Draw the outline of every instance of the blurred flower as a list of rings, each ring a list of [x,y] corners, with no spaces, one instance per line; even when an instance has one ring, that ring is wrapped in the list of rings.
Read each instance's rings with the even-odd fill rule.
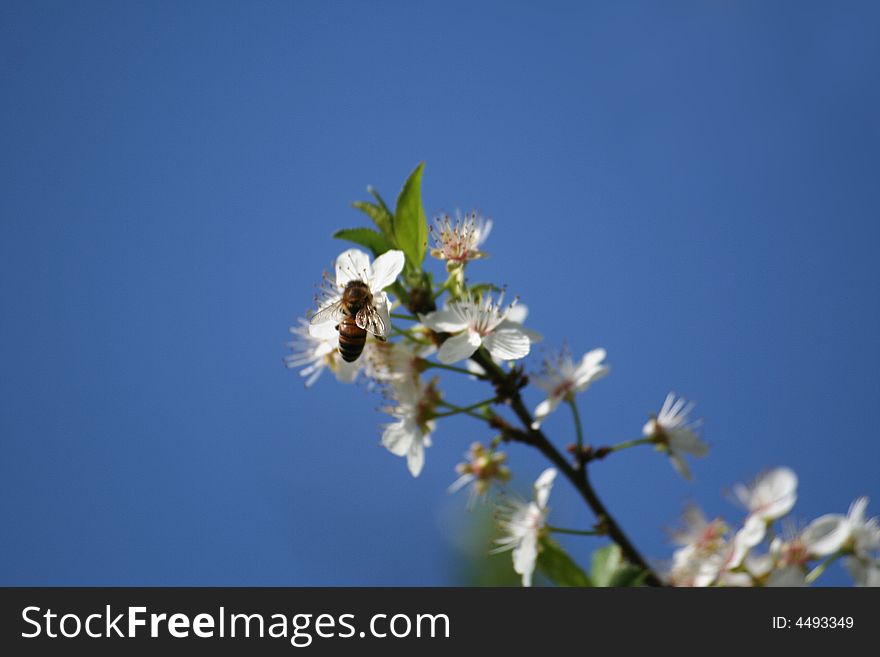
[[[741,532],[748,548],[756,546],[764,539],[767,524],[788,514],[793,507],[797,498],[797,476],[790,468],[781,467],[760,474],[750,485],[736,484],[732,490],[737,499],[749,512]]]
[[[466,215],[462,218],[457,210],[454,224],[448,215],[435,219],[435,225],[430,227],[430,233],[436,246],[429,251],[433,257],[448,261],[447,266],[467,263],[471,260],[482,258],[487,255],[479,249],[491,231],[492,225],[492,220],[485,220],[475,212]]]
[[[862,557],[849,557],[844,560],[844,565],[856,585],[862,587],[880,587],[880,560]]]
[[[846,517],[834,514],[826,514],[812,521],[801,533],[799,539],[804,545],[811,558],[822,558],[835,553],[842,549],[851,536],[851,526]]]
[[[719,552],[703,554],[694,545],[687,545],[673,552],[673,559],[671,567],[666,575],[666,579],[669,584],[676,587],[706,587],[712,584],[721,572],[722,559]]]
[[[436,422],[432,419],[440,397],[433,381],[425,385],[418,378],[392,382],[391,393],[397,405],[384,409],[398,421],[384,425],[382,439],[382,445],[397,456],[406,456],[408,469],[415,478],[419,475],[424,465],[425,455],[425,448],[431,445],[430,435],[436,427]]]
[[[863,496],[855,500],[848,511],[847,520],[850,530],[851,549],[858,556],[864,556],[868,553],[880,549],[880,519],[873,517],[867,520],[865,516],[869,499]]]
[[[366,359],[365,374],[372,379],[381,383],[388,383],[417,378],[424,369],[424,359],[436,350],[433,346],[427,346],[415,345],[408,342],[385,342],[375,341]]]
[[[701,426],[702,420],[689,421],[688,416],[695,406],[694,402],[688,403],[682,398],[675,400],[675,393],[669,392],[659,413],[656,417],[652,417],[643,427],[643,435],[651,439],[667,451],[673,466],[686,479],[691,479],[691,474],[682,454],[686,453],[698,457],[705,457],[708,453],[708,445],[701,441],[695,431]]]
[[[672,565],[667,575],[667,581],[674,586],[701,587],[709,586],[732,567],[731,562],[734,558],[734,545],[726,540],[730,529],[720,517],[709,522],[697,506],[688,504],[682,516],[682,526],[671,534],[672,540],[681,547],[674,552]]]
[[[338,354],[338,334],[334,326],[326,324],[311,328],[307,319],[298,318],[299,326],[289,328],[290,332],[296,338],[287,344],[293,352],[283,358],[287,368],[303,367],[299,376],[306,377],[305,386],[309,387],[315,383],[325,368],[329,368],[336,376],[337,380],[346,383],[353,382],[357,376],[360,368],[360,363],[356,361],[352,363],[345,362]]]
[[[391,250],[379,256],[371,263],[368,254],[358,249],[348,249],[339,255],[335,262],[335,280],[326,280],[318,300],[319,310],[327,307],[339,301],[346,286],[351,280],[360,280],[367,284],[373,297],[373,304],[387,328],[391,326],[388,295],[383,290],[393,283],[403,270],[405,260],[403,252],[398,250]],[[318,331],[323,324],[312,325],[312,332]]]
[[[611,369],[602,363],[606,356],[605,350],[600,348],[587,352],[576,365],[573,361],[570,351],[565,348],[556,355],[544,359],[541,372],[533,376],[532,380],[547,393],[547,398],[537,406],[534,413],[535,417],[532,428],[537,429],[547,416],[556,409],[561,402],[574,400],[574,394],[586,391],[592,383],[607,375]]]
[[[451,301],[442,309],[420,317],[423,324],[433,331],[454,334],[443,342],[437,354],[438,360],[446,365],[471,357],[481,346],[485,346],[492,356],[502,360],[514,360],[522,358],[530,352],[531,339],[521,325],[507,321],[507,315],[515,304],[502,308],[503,293],[498,302],[494,302],[489,294],[482,300],[470,298],[458,301]]]
[[[715,551],[729,530],[725,522],[720,517],[709,522],[697,505],[689,504],[682,515],[682,526],[672,532],[671,537],[674,542],[681,546],[693,545],[700,551]]]
[[[449,488],[450,493],[456,492],[468,484],[472,484],[470,497],[482,496],[487,493],[493,480],[497,480],[503,483],[510,479],[510,471],[504,464],[507,458],[505,453],[486,449],[480,442],[474,442],[465,456],[467,460],[457,465],[456,470],[460,476]]]
[[[751,515],[770,521],[780,518],[790,512],[797,498],[796,492],[798,480],[796,474],[788,468],[780,467],[762,473],[749,485],[738,484],[734,486],[734,493],[738,500],[744,505]]]
[[[784,587],[788,588],[795,587],[803,587],[807,586],[806,575],[804,568],[796,565],[789,565],[772,571],[769,575],[765,584],[766,587]]]
[[[745,570],[753,577],[760,580],[766,577],[772,570],[775,564],[773,557],[769,554],[756,554],[751,551],[744,559],[742,563]]]
[[[706,533],[676,551],[673,555],[673,564],[668,575],[668,582],[675,586],[706,587],[713,584],[725,586],[751,586],[755,583],[749,572],[742,572],[741,566],[749,548],[741,540],[739,532],[728,538],[726,525],[720,521],[714,521],[705,528]]]
[[[504,535],[495,541],[500,545],[492,553],[512,550],[514,571],[521,575],[523,586],[531,586],[533,574],[537,560],[539,540],[545,529],[545,521],[548,510],[547,503],[557,471],[553,468],[548,468],[539,476],[534,485],[534,499],[530,503],[519,500],[509,500],[505,506],[499,507],[499,523]]]
[[[801,531],[794,530],[792,523],[783,524],[782,536],[777,536],[770,542],[769,553],[773,560],[776,571],[791,569],[797,566],[805,576],[808,564],[812,560],[826,557],[836,553],[842,548],[849,536],[849,527],[844,516],[829,514],[816,519]],[[781,577],[784,582],[791,581],[793,570],[784,575],[771,575],[767,585],[780,585],[777,580]]]

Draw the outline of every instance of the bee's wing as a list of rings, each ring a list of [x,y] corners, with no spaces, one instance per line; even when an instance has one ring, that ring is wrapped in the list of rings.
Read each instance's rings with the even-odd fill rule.
[[[329,322],[340,323],[346,316],[342,303],[341,299],[321,309],[311,318],[310,323],[314,325]]]
[[[371,304],[365,304],[358,312],[355,317],[355,321],[357,326],[368,331],[381,340],[385,340],[386,334],[386,326],[381,316]]]

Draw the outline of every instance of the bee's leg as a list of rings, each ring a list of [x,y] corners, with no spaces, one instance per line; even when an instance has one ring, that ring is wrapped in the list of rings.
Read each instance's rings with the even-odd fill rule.
[[[334,327],[337,332],[339,331],[339,329],[340,325],[338,324]]]

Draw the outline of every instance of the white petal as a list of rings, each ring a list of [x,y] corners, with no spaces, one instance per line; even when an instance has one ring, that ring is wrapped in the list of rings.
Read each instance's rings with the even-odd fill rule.
[[[578,374],[573,383],[573,387],[576,392],[583,392],[588,389],[592,383],[601,379],[608,375],[610,372],[610,366],[597,366],[589,371]]]
[[[855,524],[860,524],[864,522],[867,506],[870,498],[863,496],[855,500],[850,507],[848,514],[849,520]]]
[[[449,486],[448,491],[451,494],[456,492],[468,484],[474,481],[475,477],[472,473],[467,473],[462,475],[455,481]]]
[[[543,510],[547,505],[548,500],[557,473],[556,469],[551,467],[543,471],[534,484],[535,499],[539,507]]]
[[[793,507],[796,501],[797,476],[791,469],[782,467],[774,469],[763,476],[755,487],[755,492],[761,503],[761,508],[760,512],[763,517],[769,519],[777,519],[787,514]]]
[[[468,360],[465,366],[467,370],[473,374],[477,377],[484,376],[486,373],[483,367],[471,360]]]
[[[751,492],[748,487],[741,483],[737,483],[733,485],[732,492],[741,505],[747,509],[749,509],[751,505]],[[645,430],[648,430],[648,424],[645,425]]]
[[[364,252],[358,249],[348,249],[337,257],[335,264],[336,274],[336,282],[338,287],[343,288],[350,280],[360,280],[369,281],[372,276],[369,256]]]
[[[721,571],[722,565],[720,559],[705,559],[699,563],[698,569],[694,579],[694,587],[707,587],[715,581]]]
[[[404,264],[404,255],[402,251],[398,250],[391,250],[379,256],[372,264],[372,276],[370,282],[371,291],[375,294],[393,283],[403,270]]]
[[[308,368],[301,371],[299,375],[306,377],[305,386],[307,388],[311,387],[317,380],[320,376],[323,371],[324,367],[317,367],[313,368]]]
[[[737,542],[742,544],[745,548],[750,549],[761,543],[766,533],[766,522],[761,518],[752,514],[746,520],[743,527],[737,533],[735,539]]]
[[[467,328],[468,324],[459,314],[448,308],[444,308],[430,313],[426,315],[419,315],[422,324],[433,331],[442,332],[455,333]]]
[[[730,570],[739,567],[742,563],[747,554],[751,548],[742,540],[738,540],[738,536],[735,536],[728,549],[724,566],[725,570]]]
[[[522,582],[524,587],[530,587],[537,557],[537,537],[535,532],[528,532],[514,550],[512,555],[514,569],[518,574],[522,575]]]
[[[524,357],[529,354],[531,342],[526,334],[519,328],[508,328],[504,329],[496,329],[482,341],[485,346],[493,356],[503,360],[516,360]]]
[[[708,454],[709,446],[700,440],[696,433],[688,429],[680,428],[668,430],[667,433],[670,447],[675,450],[683,452],[699,457],[704,457]]]
[[[407,465],[409,470],[413,477],[418,477],[424,465],[425,459],[425,447],[421,440],[416,439],[411,442],[410,448],[407,454]]]
[[[404,456],[409,451],[412,444],[415,439],[415,428],[402,420],[388,425],[387,424],[383,432],[382,441],[383,446],[392,453],[398,456]]]
[[[517,324],[523,324],[528,315],[528,308],[525,304],[517,303],[508,312],[506,316],[506,320]]]
[[[765,576],[772,570],[774,563],[773,559],[769,554],[757,555],[753,555],[749,554],[744,560],[744,565],[750,574],[759,578]]]
[[[481,340],[479,335],[472,331],[466,331],[449,338],[442,344],[436,356],[440,362],[446,364],[451,364],[470,357],[481,345]]]
[[[344,383],[351,383],[355,381],[360,370],[360,362],[346,362],[340,358],[335,364],[335,368],[334,373],[338,381]]]
[[[804,542],[811,555],[820,558],[833,554],[842,548],[850,536],[850,524],[844,516],[837,514],[827,514],[816,519],[805,528],[801,535]]]
[[[596,348],[584,354],[576,369],[577,374],[578,373],[590,371],[600,364],[606,357],[606,350],[603,348]]]
[[[481,229],[479,233],[479,237],[477,245],[482,245],[486,240],[490,234],[493,226],[493,221],[490,219],[486,219],[483,223]]]
[[[535,419],[532,425],[532,429],[537,429],[546,417],[558,407],[562,400],[562,397],[556,396],[552,396],[539,403],[535,410]]]
[[[577,392],[582,392],[586,390],[591,383],[600,379],[607,375],[610,371],[610,366],[600,364],[605,359],[606,353],[604,349],[598,348],[586,353],[577,366],[571,378]]]
[[[385,333],[381,337],[386,337],[391,326],[391,320],[388,302],[387,301],[387,295],[383,292],[374,298],[374,306],[378,314],[384,323],[385,327]]]
[[[686,480],[691,480],[692,476],[688,467],[682,456],[676,452],[670,451],[669,455],[671,463],[676,471]]]
[[[543,335],[539,332],[533,329],[526,327],[519,323],[512,321],[508,318],[506,318],[499,323],[495,330],[516,329],[520,331],[528,337],[531,343],[537,343],[543,341]]]

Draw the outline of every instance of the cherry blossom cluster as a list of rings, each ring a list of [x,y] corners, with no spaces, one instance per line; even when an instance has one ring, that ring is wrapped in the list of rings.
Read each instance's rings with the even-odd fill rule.
[[[669,583],[678,586],[805,586],[812,583],[836,560],[841,559],[857,586],[880,586],[880,519],[866,517],[868,499],[862,496],[853,502],[847,514],[829,514],[821,516],[799,529],[789,516],[797,499],[798,478],[789,468],[781,467],[760,474],[750,485],[739,484],[733,489],[737,501],[747,513],[740,528],[735,530],[720,517],[709,521],[697,506],[690,506],[684,511],[682,527],[672,535],[679,547],[674,553],[667,577]]]
[[[378,227],[341,230],[334,236],[360,245],[336,256],[333,274],[326,275],[314,308],[292,326],[286,366],[298,369],[308,388],[326,372],[345,384],[362,381],[385,397],[382,409],[391,419],[380,426],[381,443],[392,455],[403,458],[412,477],[419,476],[442,419],[455,415],[470,417],[494,435],[488,443],[474,442],[459,465],[449,491],[469,490],[468,503],[492,497],[498,526],[495,551],[511,551],[513,569],[529,587],[537,569],[556,584],[581,585],[769,586],[810,584],[836,559],[842,559],[858,585],[880,584],[880,531],[877,518],[866,519],[867,498],[856,499],[847,515],[825,515],[799,530],[774,525],[791,512],[796,498],[797,477],[785,467],[765,473],[749,486],[738,486],[734,492],[748,514],[736,531],[722,519],[707,520],[695,506],[684,512],[684,527],[673,536],[678,547],[663,573],[643,558],[592,487],[586,469],[621,450],[647,445],[666,456],[675,471],[688,480],[692,475],[687,457],[704,458],[710,449],[701,436],[701,420],[693,417],[694,404],[670,392],[634,439],[602,446],[585,445],[577,399],[611,372],[605,349],[593,346],[576,359],[568,347],[548,352],[534,371],[527,373],[523,362],[543,336],[527,325],[528,307],[491,283],[471,283],[466,276],[472,263],[486,258],[485,243],[494,223],[477,213],[438,216],[429,230],[421,204],[421,166],[409,177],[393,212],[371,187],[375,202],[355,203]],[[565,478],[589,506],[597,522],[589,529],[564,529],[548,524],[550,491],[557,477]],[[536,479],[527,501],[506,490],[511,477],[508,455],[502,448],[512,444],[537,449],[552,462]],[[605,568],[587,575],[550,537],[556,532],[604,537],[611,544],[592,558]],[[444,393],[442,377],[462,376],[485,383],[491,396],[475,403],[454,402]],[[577,442],[561,448],[544,433],[544,424],[551,414],[566,407],[570,410]],[[340,354],[340,327],[346,326],[346,335],[361,333],[354,360],[351,346],[346,347],[349,363]],[[354,283],[359,291],[360,307],[346,307],[346,296]],[[442,283],[425,267],[428,254],[438,262]],[[531,383],[540,391],[540,399],[532,406],[524,398]]]

